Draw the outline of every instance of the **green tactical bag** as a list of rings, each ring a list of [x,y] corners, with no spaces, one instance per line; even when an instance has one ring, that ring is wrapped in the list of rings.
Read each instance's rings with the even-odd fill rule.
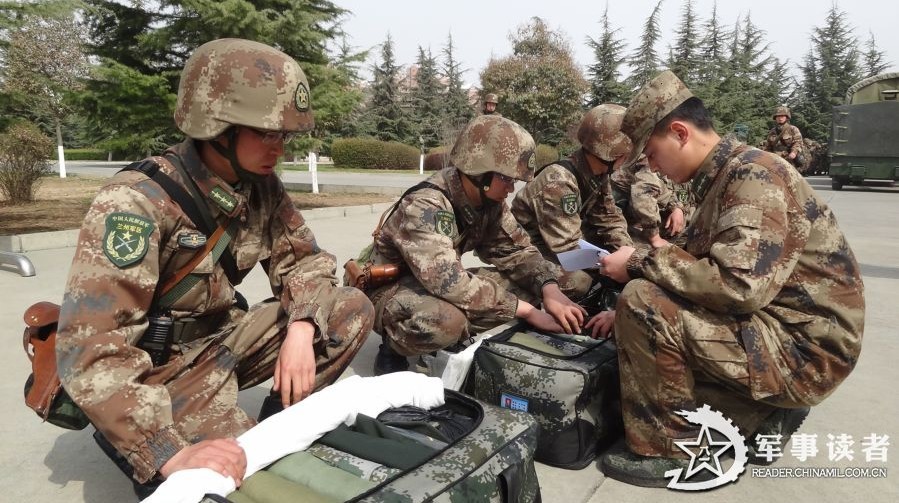
[[[616,347],[611,339],[595,340],[586,336],[542,333],[521,322],[483,341],[476,351],[464,389],[480,400],[506,408],[530,412],[536,419],[540,428],[535,460],[549,465],[571,469],[582,469],[595,458],[599,447],[609,445],[621,436],[623,430],[620,407],[620,385]]]
[[[202,502],[261,503],[292,501],[315,502],[452,502],[461,501],[531,503],[540,501],[540,491],[533,460],[537,436],[537,425],[529,415],[483,404],[470,397],[447,389],[445,404],[429,411],[410,406],[385,410],[377,419],[359,415],[355,424],[348,428],[341,426],[321,438],[304,451],[289,455],[244,480],[241,488],[224,498],[208,494]]]

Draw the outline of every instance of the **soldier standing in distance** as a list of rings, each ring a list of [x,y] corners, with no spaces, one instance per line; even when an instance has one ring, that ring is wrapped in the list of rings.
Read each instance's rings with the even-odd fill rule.
[[[803,138],[799,128],[790,123],[791,113],[789,108],[783,105],[776,108],[772,118],[776,123],[774,127],[770,130],[766,138],[763,150],[777,154],[786,159],[795,167],[799,168],[804,166]]]
[[[577,333],[584,322],[584,311],[560,290],[560,269],[542,257],[512,215],[504,201],[518,180],[527,181],[534,175],[535,147],[532,137],[516,123],[497,116],[482,115],[469,122],[460,134],[450,154],[450,166],[431,176],[424,184],[401,199],[376,233],[371,258],[373,264],[398,264],[404,272],[394,283],[368,292],[376,311],[375,329],[384,338],[375,362],[375,375],[408,369],[407,357],[427,354],[457,343],[475,330],[485,330],[519,317],[537,328],[558,332]],[[473,250],[479,259],[496,267],[465,270],[460,256]],[[542,300],[545,312],[532,305],[538,298]]]
[[[488,93],[485,98],[483,110],[483,115],[491,115],[502,116],[497,110],[498,102],[498,98],[497,94],[493,93]]]
[[[274,378],[275,400],[286,406],[335,381],[361,346],[373,322],[373,306],[359,290],[335,286],[335,257],[321,249],[274,171],[287,141],[314,126],[306,77],[295,60],[270,46],[246,40],[220,39],[201,45],[186,63],[179,86],[175,122],[188,138],[151,161],[192,196],[195,204],[204,206],[220,230],[227,229],[218,242],[228,247],[217,262],[208,254],[191,272],[198,280],[178,297],[162,302],[157,295],[160,285],[194,257],[208,238],[156,181],[137,169],[120,171],[100,190],[84,220],[62,305],[57,344],[59,375],[66,391],[120,455],[119,465],[132,473],[140,497],[175,471],[206,466],[241,483],[247,458],[234,439],[257,423],[237,406],[237,391]],[[267,272],[274,297],[247,309],[235,303],[235,285],[260,261]],[[155,366],[141,342],[151,320],[159,316],[174,320],[175,329],[165,349],[169,357]],[[234,282],[222,264],[229,254],[238,276]]]
[[[664,487],[667,483],[665,471],[689,466],[676,441],[698,438],[698,428],[676,412],[697,409],[704,403],[723,412],[744,432],[756,432],[749,436],[749,462],[767,463],[755,450],[756,434],[781,435],[785,442],[800,425],[811,407],[829,396],[854,368],[860,352],[864,321],[864,298],[859,266],[832,212],[796,170],[780,158],[742,144],[733,137],[719,138],[706,108],[671,71],[665,71],[649,82],[631,101],[621,127],[636,145],[632,157],[644,152],[651,167],[679,183],[691,180],[698,205],[683,249],[671,244],[645,251],[624,247],[601,260],[603,273],[620,282],[629,282],[618,300],[614,332],[618,344],[627,450],[604,455],[601,466],[606,476],[639,486]]]

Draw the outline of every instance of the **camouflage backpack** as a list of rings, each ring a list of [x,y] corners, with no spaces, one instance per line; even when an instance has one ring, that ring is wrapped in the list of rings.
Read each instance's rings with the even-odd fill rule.
[[[617,350],[612,339],[595,340],[587,336],[543,333],[523,323],[517,323],[485,340],[476,351],[465,387],[466,391],[480,400],[506,408],[528,412],[538,421],[540,431],[535,457],[537,461],[562,468],[581,469],[592,461],[600,448],[619,438],[623,429],[621,422],[619,376]]]
[[[354,426],[348,428],[341,426],[321,438],[304,451],[289,455],[243,481],[241,488],[226,497],[208,496],[200,503],[281,501],[332,502],[340,501],[405,503],[430,501],[441,502],[472,501],[529,503],[541,500],[533,457],[537,435],[537,425],[529,415],[483,404],[472,398],[446,389],[444,405],[430,410],[407,406],[386,410],[375,419],[359,415]]]

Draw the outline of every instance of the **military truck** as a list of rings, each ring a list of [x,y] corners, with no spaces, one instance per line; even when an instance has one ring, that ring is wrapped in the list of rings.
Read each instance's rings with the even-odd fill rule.
[[[830,165],[829,172],[834,190],[841,190],[844,185],[861,185],[868,181],[887,181],[894,182],[899,179],[899,100],[899,71],[878,75],[865,79],[851,86],[847,91],[844,104],[833,108],[830,150]]]

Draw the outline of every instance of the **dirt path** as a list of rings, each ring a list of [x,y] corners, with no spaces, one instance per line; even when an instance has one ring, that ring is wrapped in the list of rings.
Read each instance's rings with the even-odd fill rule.
[[[11,205],[0,197],[0,235],[10,235],[39,232],[74,229],[80,227],[84,216],[95,194],[108,179],[82,176],[70,176],[65,179],[51,176],[43,178],[37,192],[35,201],[24,205]],[[305,209],[324,207],[359,205],[393,201],[394,197],[380,194],[318,194],[291,192],[291,197],[298,208]]]

